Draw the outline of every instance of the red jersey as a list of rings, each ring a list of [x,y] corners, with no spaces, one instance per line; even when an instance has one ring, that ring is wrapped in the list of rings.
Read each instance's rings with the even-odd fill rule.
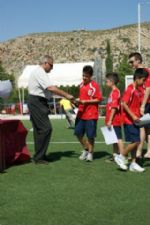
[[[144,68],[145,71],[148,72],[148,77],[146,79],[144,83],[144,88],[147,89],[145,88],[150,87],[150,69],[148,68]],[[150,98],[149,96],[147,103],[150,103]]]
[[[109,96],[106,106],[106,115],[105,120],[106,126],[108,122],[110,117],[111,111],[113,108],[117,109],[117,110],[113,118],[112,125],[117,126],[121,126],[121,117],[120,102],[120,92],[118,88],[117,88],[113,90],[112,90]]]
[[[139,118],[140,116],[141,97],[142,94],[140,90],[135,88],[133,84],[133,83],[129,85],[123,95],[122,100],[124,102],[127,104],[131,112]],[[123,109],[122,119],[123,117],[124,124],[133,124],[133,121],[129,114],[124,110]]]
[[[92,80],[88,84],[84,84],[83,81],[80,86],[79,99],[82,100],[87,100],[98,99],[100,102],[102,99],[102,95],[99,86],[96,82]],[[78,108],[78,112],[77,117],[84,120],[97,119],[98,119],[99,114],[98,111],[98,103],[89,103],[89,104],[82,105],[84,104],[79,104]]]

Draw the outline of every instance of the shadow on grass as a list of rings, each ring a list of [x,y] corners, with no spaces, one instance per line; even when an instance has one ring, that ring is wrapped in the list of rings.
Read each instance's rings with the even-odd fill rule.
[[[30,159],[25,161],[19,162],[17,161],[10,164],[6,164],[5,167],[4,171],[0,172],[0,173],[4,173],[2,174],[7,173],[7,170],[12,167],[21,166],[28,164],[32,162],[31,157]]]
[[[106,151],[100,151],[98,152],[94,152],[94,159],[97,159],[106,157],[106,156],[110,157],[112,155]]]
[[[73,157],[71,156],[75,157],[74,156],[76,157],[78,155],[74,152],[76,151],[61,151],[57,152],[52,152],[47,155],[47,158],[49,162],[52,162],[60,160],[62,157]]]
[[[144,167],[150,167],[150,158],[144,158],[142,159],[143,161]]]

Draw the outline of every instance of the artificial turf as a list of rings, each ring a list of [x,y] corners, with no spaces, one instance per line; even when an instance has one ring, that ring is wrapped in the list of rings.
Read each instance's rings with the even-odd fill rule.
[[[7,169],[5,173],[0,174],[0,225],[150,225],[150,212],[149,214],[150,201],[149,193],[150,187],[150,161],[144,161],[144,166],[147,170],[143,173],[123,172],[114,163],[107,160],[112,152],[111,146],[108,146],[103,143],[95,143],[95,150],[94,161],[91,163],[77,160],[80,154],[82,149],[73,134],[73,130],[67,129],[65,120],[52,120],[53,130],[52,143],[49,145],[48,154],[50,162],[49,165],[36,165],[33,163],[29,163],[21,165],[15,165]],[[28,147],[31,153],[33,153],[33,133],[29,131],[27,138]],[[99,120],[96,142],[103,142],[103,138],[100,132],[99,127],[103,124],[103,120]],[[30,121],[23,121],[28,130],[32,127]]]

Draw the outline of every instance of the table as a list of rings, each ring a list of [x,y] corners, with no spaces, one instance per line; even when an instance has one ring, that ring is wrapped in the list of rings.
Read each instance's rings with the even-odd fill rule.
[[[19,120],[0,120],[0,172],[2,172],[8,167],[12,165],[17,163],[18,164],[27,162],[30,158],[30,154],[27,147],[25,140],[28,132],[26,128],[24,127],[23,123]]]

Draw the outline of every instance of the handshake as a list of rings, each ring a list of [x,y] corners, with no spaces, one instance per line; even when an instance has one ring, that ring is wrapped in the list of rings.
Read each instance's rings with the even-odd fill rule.
[[[73,95],[68,94],[66,97],[67,99],[71,101],[71,103],[75,105],[76,106],[78,106],[79,102],[81,104],[86,104],[87,101],[83,100],[81,100],[78,98],[75,99]]]

